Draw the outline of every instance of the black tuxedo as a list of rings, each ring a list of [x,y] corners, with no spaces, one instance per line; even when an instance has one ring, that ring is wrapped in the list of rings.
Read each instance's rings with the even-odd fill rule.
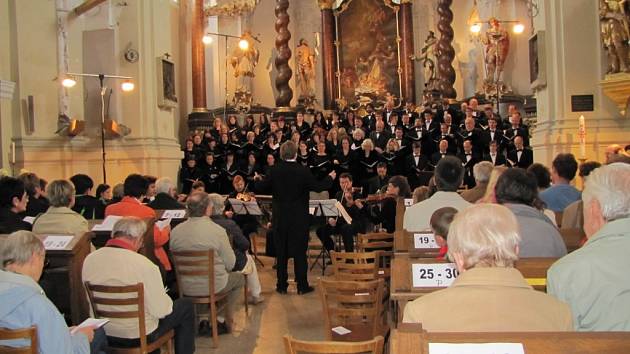
[[[523,144],[526,148],[530,146],[528,129],[526,127],[520,126],[518,128],[514,129],[514,128],[510,126],[510,127],[506,128],[504,132],[505,137],[509,139],[510,140],[510,144],[513,148],[514,144],[514,138],[517,136],[521,136],[523,139]]]
[[[433,168],[429,165],[429,159],[423,154],[418,155],[418,161],[416,164],[416,160],[413,154],[411,154],[406,157],[405,166],[406,169],[405,174],[407,175],[409,183],[412,189],[413,189],[421,184],[421,176],[422,172],[429,171]]]
[[[455,136],[451,134],[445,135],[439,134],[434,136],[433,143],[434,141],[434,147],[433,151],[438,151],[439,149],[439,143],[441,140],[445,140],[448,142],[448,146],[447,151],[453,154],[456,154],[458,149],[458,145],[457,140]]]
[[[518,167],[526,169],[533,164],[533,151],[528,148],[523,148],[521,156],[518,160],[518,150],[513,150],[507,153],[507,159],[511,161],[512,167]]]
[[[294,162],[281,161],[269,169],[268,175],[262,180],[255,184],[256,189],[272,195],[272,207],[273,217],[272,228],[277,257],[277,289],[286,290],[288,283],[287,266],[288,258],[294,257],[295,278],[299,290],[306,290],[309,286],[307,278],[307,264],[306,255],[309,237],[309,191],[321,192],[331,187],[333,180],[328,176],[320,181],[316,180],[309,169]]]
[[[482,131],[478,128],[473,128],[471,132],[464,130],[458,133],[459,143],[460,150],[463,151],[463,142],[466,140],[471,140],[473,147],[472,149],[474,154],[481,156],[483,152],[482,145]]]
[[[379,133],[378,134],[375,130],[370,134],[370,138],[373,142],[375,146],[380,148],[384,150],[391,135],[388,131],[383,131]]]
[[[461,160],[465,171],[464,175],[464,179],[463,181],[467,188],[473,188],[476,184],[473,173],[473,169],[474,165],[478,163],[481,159],[478,155],[472,152],[470,154],[470,160],[467,159],[467,155],[464,151],[457,156]]]
[[[166,193],[158,193],[153,201],[148,204],[148,206],[155,210],[164,210],[181,209],[185,209],[185,206],[180,203],[174,198]]]
[[[497,152],[494,163],[492,160],[492,158],[490,154],[485,154],[483,160],[486,161],[493,162],[493,166],[500,166],[502,165],[510,167],[504,155],[500,153]]]
[[[443,154],[438,151],[431,155],[431,165],[433,165],[433,167],[437,166],[437,164],[441,159],[442,157],[452,155],[454,155],[447,151],[445,154]]]
[[[428,125],[426,121],[423,125],[423,126],[428,133],[432,135],[433,134],[435,134],[435,132],[439,132],[440,128],[440,124],[436,119],[432,119],[430,123]]]
[[[489,129],[482,132],[481,142],[484,153],[489,153],[489,148],[490,142],[495,141],[497,142],[497,149],[499,153],[503,151],[506,147],[507,143],[507,139],[501,130],[497,129],[494,131],[494,135]]]
[[[374,114],[368,114],[370,115],[366,115],[363,119],[363,126],[370,131],[374,131],[375,129],[376,122],[376,118]]]

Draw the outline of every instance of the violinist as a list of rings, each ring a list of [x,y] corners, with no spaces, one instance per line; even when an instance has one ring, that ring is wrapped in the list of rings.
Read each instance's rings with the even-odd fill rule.
[[[366,185],[364,189],[365,191],[365,195],[375,194],[380,192],[387,184],[390,178],[388,174],[388,167],[387,163],[383,162],[379,162],[376,169],[377,171],[377,175],[367,180]]]
[[[342,204],[352,219],[351,224],[348,224],[342,217],[328,218],[327,223],[315,231],[323,246],[329,251],[334,250],[334,242],[332,239],[332,234],[341,234],[345,251],[350,252],[354,252],[354,238],[356,234],[365,232],[366,224],[366,215],[363,204],[359,199],[361,194],[353,191],[352,184],[352,176],[347,173],[342,173],[339,177],[339,184],[341,189],[336,195],[336,200]]]
[[[381,199],[380,208],[377,206],[373,208],[371,212],[372,220],[375,224],[381,224],[381,228],[386,230],[389,234],[395,231],[396,206],[398,197],[409,198],[411,197],[411,191],[406,177],[399,175],[390,178],[387,184],[386,197]]]
[[[250,241],[251,245],[251,234],[257,233],[259,223],[254,215],[240,215],[234,214],[231,206],[226,206],[225,213],[224,211],[225,216],[232,219],[241,229],[243,233]],[[227,197],[247,202],[256,200],[254,193],[249,192],[246,185],[245,180],[242,176],[238,175],[233,180],[234,190]]]

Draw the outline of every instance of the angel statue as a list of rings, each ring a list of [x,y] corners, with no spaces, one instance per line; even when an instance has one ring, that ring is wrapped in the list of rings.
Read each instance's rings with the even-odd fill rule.
[[[299,89],[299,97],[308,98],[315,96],[315,75],[316,53],[308,44],[306,40],[300,39],[299,43],[296,49],[297,75],[296,76]]]
[[[499,20],[492,18],[488,21],[489,27],[484,36],[481,40],[484,46],[486,77],[486,83],[493,85],[496,83],[501,83],[501,79],[504,68],[504,64],[509,51],[509,34],[505,29],[501,28]]]
[[[599,0],[599,14],[601,30],[601,38],[608,57],[608,65],[607,74],[623,72],[630,72],[629,42],[630,38],[630,16],[627,0]]]
[[[242,49],[241,47],[235,48],[230,59],[230,63],[234,70],[234,77],[238,78],[251,77],[255,77],[254,70],[258,63],[259,57],[259,53],[258,49],[254,47],[254,39],[249,31],[243,33],[241,40],[247,41],[248,45],[246,49]]]
[[[429,31],[426,40],[425,38],[424,46],[421,51],[420,57],[412,56],[411,60],[416,60],[421,61],[424,71],[424,78],[425,86],[426,90],[432,90],[437,89],[438,83],[436,75],[436,65],[437,59],[435,47],[437,42],[434,31]]]

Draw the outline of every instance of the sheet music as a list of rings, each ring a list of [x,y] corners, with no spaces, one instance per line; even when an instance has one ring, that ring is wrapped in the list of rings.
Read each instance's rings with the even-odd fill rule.
[[[256,201],[245,202],[237,199],[231,198],[227,200],[229,201],[233,209],[235,214],[240,215],[248,215],[259,216],[263,215],[263,213]]]
[[[155,225],[161,230],[165,229],[168,225],[169,226],[172,220],[173,219],[169,218],[167,219],[159,220],[155,222]]]
[[[429,354],[524,354],[524,348],[522,343],[429,343]]]
[[[181,219],[185,218],[186,214],[186,210],[180,210],[174,209],[176,210],[165,210],[162,215],[161,218],[168,219]]]
[[[323,200],[309,200],[309,210],[313,209],[312,215],[317,216],[335,217],[339,216],[339,212],[336,206],[337,200],[333,199],[327,199]]]
[[[27,216],[23,218],[23,221],[28,223],[32,225],[35,219],[35,217],[31,216]]]
[[[70,235],[48,235],[44,241],[44,246],[46,250],[64,250],[73,240],[74,236]]]
[[[352,219],[342,204],[338,201],[337,202],[336,200],[335,205],[340,214],[346,222],[347,224],[351,224],[352,223]]]
[[[117,221],[118,221],[123,218],[122,216],[110,215],[105,218],[101,224],[98,224],[93,226],[92,231],[112,231],[113,227]]]
[[[87,319],[73,329],[70,333],[73,334],[77,333],[81,328],[88,327],[99,328],[103,326],[109,322],[109,319],[103,319],[87,318]]]

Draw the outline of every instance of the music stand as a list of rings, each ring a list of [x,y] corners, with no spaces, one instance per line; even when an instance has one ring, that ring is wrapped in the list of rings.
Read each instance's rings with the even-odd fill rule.
[[[263,213],[256,201],[244,201],[232,198],[229,198],[228,200],[233,210],[234,214],[239,215],[263,216]],[[259,263],[264,268],[264,263],[257,257],[257,252],[253,252],[254,261]],[[256,240],[250,240],[250,242],[254,242]]]
[[[323,199],[321,200],[309,200],[309,209],[314,208],[313,216],[322,216],[326,218],[331,217],[335,217],[339,216],[339,212],[336,206],[337,199]],[[322,242],[322,248],[320,252],[315,259],[311,265],[310,270],[312,271],[315,265],[317,265],[319,260],[322,259],[322,275],[324,275],[327,266],[326,261],[326,255],[330,259],[332,258]],[[328,220],[325,220],[326,225]]]

